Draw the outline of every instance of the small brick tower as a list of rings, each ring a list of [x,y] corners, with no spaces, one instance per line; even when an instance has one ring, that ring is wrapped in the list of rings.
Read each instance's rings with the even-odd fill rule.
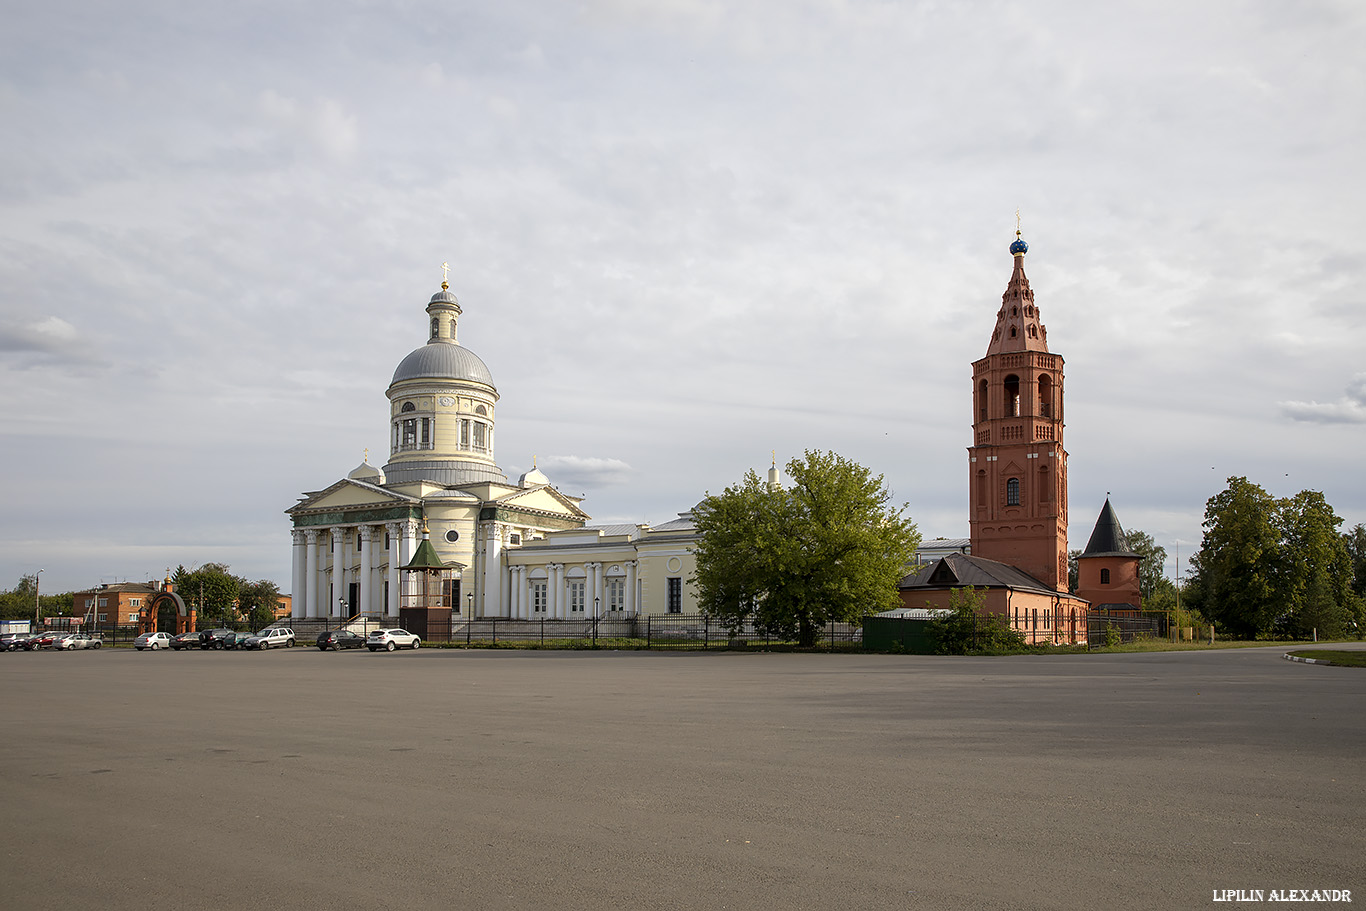
[[[969,447],[970,553],[1014,566],[1060,592],[1067,592],[1067,455],[1063,444],[1064,412],[1063,357],[1048,352],[1046,333],[1023,267],[1028,247],[1018,231],[1010,249],[1015,264],[985,357],[973,363],[973,445]]]

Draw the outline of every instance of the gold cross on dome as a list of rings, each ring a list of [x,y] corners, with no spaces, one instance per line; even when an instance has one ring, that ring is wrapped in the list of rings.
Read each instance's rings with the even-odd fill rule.
[[[1021,226],[1020,211],[1017,207],[1016,215],[1017,223],[1017,236],[1019,236],[1021,232]]]
[[[363,461],[368,464],[368,447],[363,450]]]
[[[446,283],[448,280],[448,274],[450,268],[448,262],[444,262],[440,265],[443,272],[443,283]]]

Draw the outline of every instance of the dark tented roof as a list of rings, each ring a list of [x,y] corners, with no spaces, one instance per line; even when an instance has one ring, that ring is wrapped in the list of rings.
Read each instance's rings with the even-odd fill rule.
[[[1129,546],[1123,530],[1108,498],[1107,498],[1087,545],[1083,552],[1082,556],[1135,556]]]
[[[956,553],[947,555],[932,563],[926,564],[913,573],[903,578],[899,584],[899,589],[924,588],[938,589],[969,586],[1034,591],[1054,595],[1059,593],[1041,581],[1017,568],[1004,563],[970,555]]]

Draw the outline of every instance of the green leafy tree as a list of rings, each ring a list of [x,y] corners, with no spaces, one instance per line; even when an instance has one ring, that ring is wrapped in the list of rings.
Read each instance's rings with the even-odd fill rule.
[[[71,614],[74,599],[72,593],[42,593],[35,574],[22,575],[14,590],[0,591],[0,619],[34,620],[35,608],[39,606],[39,617],[45,617]],[[35,602],[35,596],[40,604]]]
[[[24,575],[14,589],[0,593],[0,616],[4,619],[33,619],[35,610],[35,575]]]
[[[1366,526],[1360,523],[1342,535],[1343,543],[1350,565],[1352,578],[1351,587],[1357,596],[1366,598]]]
[[[771,487],[750,470],[741,482],[718,495],[709,495],[693,510],[698,533],[696,583],[701,608],[735,630],[751,619],[759,632],[811,646],[827,622],[856,622],[866,613],[900,605],[898,585],[921,537],[906,513],[907,504],[895,508],[881,476],[836,454],[808,451],[803,459],[793,459],[786,467],[791,487]]]
[[[1349,621],[1347,613],[1352,580],[1352,564],[1346,543],[1337,530],[1343,520],[1335,514],[1321,492],[1306,490],[1289,499],[1279,501],[1275,518],[1281,540],[1277,577],[1277,592],[1283,608],[1278,624],[1281,632],[1306,639],[1317,629],[1321,637],[1339,638],[1345,634]]]
[[[1348,610],[1348,605],[1339,600],[1335,595],[1330,573],[1321,567],[1312,570],[1309,585],[1290,616],[1291,624],[1288,634],[1301,638],[1308,638],[1316,634],[1319,639],[1344,639],[1348,633],[1351,620]]]
[[[1359,639],[1366,637],[1366,526],[1360,523],[1342,535],[1351,568],[1351,591],[1346,604],[1352,634]]]
[[[1141,593],[1146,602],[1155,595],[1163,582],[1170,584],[1164,573],[1166,554],[1165,548],[1158,546],[1152,536],[1140,530],[1130,530],[1125,532],[1125,537],[1130,550],[1140,556],[1139,579]]]
[[[273,622],[279,598],[278,586],[273,582],[266,580],[260,580],[256,582],[244,583],[239,588],[239,611],[248,621],[253,629],[261,629]]]
[[[231,627],[236,625],[234,606],[239,599],[241,587],[245,580],[230,573],[227,564],[208,563],[189,571],[181,564],[172,575],[175,590],[188,605],[192,605],[198,612],[198,626],[203,629],[214,627]]]
[[[1227,488],[1207,501],[1203,525],[1204,531],[1201,550],[1191,558],[1193,604],[1206,616],[1235,637],[1251,638],[1268,629],[1279,612],[1277,596],[1279,534],[1275,524],[1276,502],[1264,489],[1242,477],[1229,477]]]

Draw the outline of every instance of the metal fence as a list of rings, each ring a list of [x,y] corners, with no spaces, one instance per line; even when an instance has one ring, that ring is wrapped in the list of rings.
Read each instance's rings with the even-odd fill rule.
[[[796,648],[798,643],[761,633],[749,622],[734,635],[719,621],[706,615],[662,615],[626,618],[516,620],[507,618],[484,618],[469,620],[454,614],[446,618],[427,617],[425,630],[417,630],[424,642],[484,647],[500,645],[557,648],[609,647],[662,649]],[[377,628],[408,628],[400,618],[357,618],[351,621],[297,619],[281,623],[292,627],[300,644],[312,643],[320,632],[343,627],[364,635]],[[859,624],[839,623],[827,624],[818,634],[816,647],[824,649],[859,648],[862,642],[862,630]]]
[[[1116,614],[1100,611],[1090,611],[1087,620],[1087,636],[1089,647],[1101,647],[1117,638],[1120,643],[1168,638],[1170,633],[1170,616],[1164,612],[1127,612]]]

